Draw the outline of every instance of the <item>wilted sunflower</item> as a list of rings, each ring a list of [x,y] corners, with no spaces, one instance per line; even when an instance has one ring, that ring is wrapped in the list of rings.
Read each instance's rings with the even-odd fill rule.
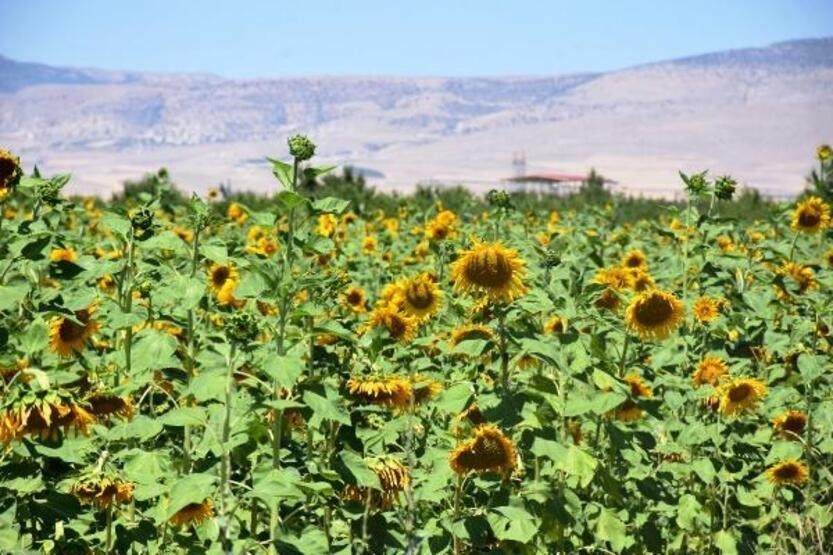
[[[728,365],[719,357],[710,355],[703,358],[698,365],[692,379],[695,388],[707,384],[717,386],[722,378],[728,374]]]
[[[428,274],[421,274],[413,278],[403,280],[400,285],[402,309],[409,315],[413,316],[419,321],[424,321],[428,319],[440,309],[442,300],[442,293],[436,282],[432,280]]]
[[[619,306],[621,301],[619,296],[612,288],[608,287],[600,292],[598,296],[593,303],[596,308],[603,310],[616,310]]]
[[[70,430],[88,436],[88,427],[96,419],[81,406],[61,401],[50,402],[46,401],[39,401],[34,403],[21,405],[8,408],[4,414],[0,416],[0,441],[7,443],[12,440],[19,439],[27,435],[44,440],[48,439],[57,440],[61,429],[67,434]]]
[[[473,248],[462,252],[457,260],[453,263],[452,274],[455,290],[466,293],[484,294],[493,301],[510,302],[526,293],[528,288],[522,283],[525,272],[523,260],[519,258],[516,251],[512,249],[508,249],[497,243],[492,244],[475,242]]]
[[[366,402],[395,408],[401,410],[407,409],[410,405],[412,392],[412,384],[408,379],[395,376],[389,377],[365,378],[350,377],[347,382],[347,388],[350,393]]]
[[[0,149],[0,201],[4,200],[18,183],[22,174],[22,170],[20,166],[20,161],[18,157],[3,149]]]
[[[794,230],[806,233],[816,233],[826,228],[830,222],[830,207],[819,197],[812,196],[798,203],[793,213],[791,226]]]
[[[392,456],[381,456],[366,460],[367,466],[378,476],[382,490],[370,490],[365,487],[350,485],[345,488],[342,494],[343,499],[363,504],[368,501],[368,493],[370,497],[370,506],[378,509],[387,510],[399,501],[399,492],[406,490],[410,483],[410,474],[407,467],[397,458]]]
[[[766,395],[767,391],[766,385],[761,381],[755,378],[736,378],[720,385],[716,392],[716,397],[719,398],[719,405],[718,409],[722,414],[731,416],[754,408],[762,397]]]
[[[544,332],[548,334],[561,334],[566,332],[568,323],[566,319],[559,316],[552,316],[544,325]]]
[[[628,252],[624,255],[621,264],[624,268],[638,268],[647,269],[647,258],[643,251],[636,249]]]
[[[232,263],[224,264],[215,263],[210,267],[208,281],[210,289],[217,299],[219,304],[224,305],[231,304],[234,300],[234,293],[239,283],[240,278],[237,269]]]
[[[809,470],[805,463],[795,459],[791,459],[773,465],[767,469],[766,474],[769,481],[778,486],[781,486],[790,484],[798,486],[803,485],[809,479]]]
[[[129,503],[133,496],[133,484],[115,479],[105,478],[98,480],[87,480],[76,483],[71,487],[71,492],[82,501],[96,505],[100,509],[106,508],[112,504],[122,504]]]
[[[87,398],[86,402],[89,404],[90,408],[89,412],[97,417],[116,416],[128,419],[132,418],[134,410],[132,400],[128,397],[121,397],[104,393],[97,393]]]
[[[455,347],[462,342],[467,340],[480,339],[488,341],[492,341],[495,340],[495,334],[492,329],[484,325],[474,324],[467,324],[469,325],[460,326],[452,330],[449,341],[452,346]]]
[[[74,320],[64,316],[54,318],[50,325],[50,349],[61,357],[68,357],[75,353],[82,351],[87,340],[99,330],[99,324],[92,318],[96,311],[95,304],[88,307],[74,312]]]
[[[459,474],[464,474],[470,471],[492,471],[505,475],[515,467],[517,454],[514,444],[495,425],[480,425],[475,429],[473,437],[457,446],[451,454],[449,458],[450,465],[453,471]]]
[[[413,338],[418,323],[415,318],[400,311],[395,306],[389,305],[382,305],[376,307],[372,313],[365,327],[366,329],[375,328],[384,328],[392,338],[404,344],[410,342]]]
[[[356,286],[350,286],[345,292],[342,297],[342,304],[346,307],[355,312],[360,313],[366,312],[366,294],[363,288]]]
[[[656,289],[641,293],[635,297],[627,309],[625,321],[629,329],[644,339],[660,340],[668,337],[679,325],[683,321],[684,309],[682,302],[670,293]]]
[[[693,311],[694,317],[700,324],[707,324],[715,320],[719,316],[720,312],[719,304],[718,300],[712,298],[707,296],[701,296],[693,303]]]
[[[178,511],[173,515],[169,519],[172,524],[176,526],[186,526],[192,524],[196,526],[200,524],[213,516],[213,504],[211,498],[206,498],[202,503],[190,503]]]
[[[807,425],[808,417],[805,412],[798,410],[790,410],[775,417],[772,422],[775,429],[780,435],[790,439],[795,439],[803,434]]]

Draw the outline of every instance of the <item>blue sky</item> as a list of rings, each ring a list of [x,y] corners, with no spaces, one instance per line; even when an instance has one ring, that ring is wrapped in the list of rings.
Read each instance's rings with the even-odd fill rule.
[[[138,70],[208,72],[230,77],[342,74],[387,75],[462,75],[537,74],[608,70],[646,62],[732,48],[764,45],[782,40],[833,35],[833,0],[654,0],[565,1],[447,0],[256,1],[100,0],[0,0],[0,53],[15,59],[61,65]]]

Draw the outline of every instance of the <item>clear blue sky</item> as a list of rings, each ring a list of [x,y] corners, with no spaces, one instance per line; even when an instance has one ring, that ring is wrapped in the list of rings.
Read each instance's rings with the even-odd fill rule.
[[[606,1],[452,0],[235,1],[133,0],[0,0],[0,54],[19,60],[110,69],[209,72],[231,77],[248,77],[314,74],[461,75],[534,74],[609,70],[647,62],[731,48],[765,45],[782,40],[833,35],[833,0],[610,0]]]

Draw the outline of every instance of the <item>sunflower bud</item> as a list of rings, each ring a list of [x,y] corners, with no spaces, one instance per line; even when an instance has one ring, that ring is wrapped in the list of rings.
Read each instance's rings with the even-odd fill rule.
[[[291,155],[298,161],[305,161],[311,159],[315,153],[316,145],[304,135],[296,135],[288,139],[289,150]]]
[[[833,149],[830,145],[826,144],[822,144],[817,147],[816,155],[819,160],[823,162],[833,158]]]
[[[131,222],[133,229],[140,232],[144,232],[152,228],[154,217],[153,211],[148,206],[143,206],[134,212],[131,218]]]
[[[687,176],[684,174],[680,174],[685,184],[686,191],[689,196],[696,197],[703,195],[708,191],[709,184],[706,178],[706,173],[705,171],[698,174]]]
[[[47,205],[57,205],[60,201],[60,191],[65,183],[55,179],[50,179],[50,180],[39,183],[36,188],[36,196],[41,203]]]
[[[257,319],[251,314],[243,312],[233,312],[225,321],[224,328],[226,335],[230,341],[245,344],[254,340],[257,336],[259,331]]]
[[[487,194],[487,200],[489,204],[497,208],[506,210],[512,208],[511,197],[506,191],[492,189]]]
[[[561,264],[561,258],[557,252],[553,249],[547,249],[544,253],[543,259],[543,263],[544,267],[548,268],[552,268],[556,267]]]
[[[736,189],[737,182],[729,176],[720,176],[715,182],[714,187],[715,195],[718,199],[725,200],[731,200]]]

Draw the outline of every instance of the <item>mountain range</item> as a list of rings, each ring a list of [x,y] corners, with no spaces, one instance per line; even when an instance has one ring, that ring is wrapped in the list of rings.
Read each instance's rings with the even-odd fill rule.
[[[583,173],[593,167],[631,194],[674,196],[681,190],[677,170],[733,174],[740,182],[774,196],[788,196],[803,188],[803,176],[813,167],[815,146],[833,140],[833,38],[799,40],[659,62],[609,72],[546,76],[444,77],[330,76],[234,80],[206,74],[168,74],[55,67],[0,57],[0,145],[20,154],[27,168],[36,164],[48,173],[72,171],[74,190],[104,194],[119,189],[122,181],[165,165],[182,188],[200,191],[224,181],[236,189],[267,190],[275,185],[264,156],[284,156],[286,137],[297,132],[308,134],[318,145],[322,162],[356,166],[379,188],[406,190],[418,183],[464,184],[481,191],[494,187],[515,171],[511,160],[523,153],[527,171]]]

